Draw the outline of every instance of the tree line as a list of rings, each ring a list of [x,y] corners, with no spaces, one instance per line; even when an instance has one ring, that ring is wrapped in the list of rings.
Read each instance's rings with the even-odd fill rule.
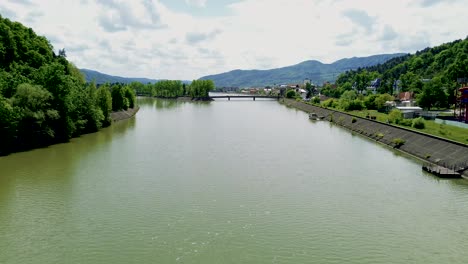
[[[163,98],[174,98],[188,96],[194,98],[205,98],[209,96],[209,92],[215,89],[215,86],[212,80],[194,80],[189,84],[184,83],[178,80],[163,80],[155,83],[144,84],[136,82],[129,84],[130,87],[135,90],[137,94]]]
[[[87,84],[79,70],[66,59],[66,53],[64,49],[55,54],[52,46],[46,38],[36,35],[34,31],[17,22],[13,22],[0,16],[0,156],[12,152],[44,146],[59,142],[66,142],[71,138],[86,133],[94,132],[103,127],[111,124],[110,112],[135,106],[135,91],[128,86],[118,85],[104,85],[98,88],[93,83]]]

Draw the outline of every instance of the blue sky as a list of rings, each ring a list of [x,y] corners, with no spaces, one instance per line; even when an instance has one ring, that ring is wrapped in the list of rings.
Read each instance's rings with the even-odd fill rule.
[[[196,79],[203,76],[238,69],[268,69],[296,64],[306,60],[318,60],[328,64],[342,58],[388,53],[404,52],[413,53],[424,48],[468,37],[467,0],[394,0],[390,1],[378,0],[163,0],[11,0],[2,0],[0,4],[0,14],[34,29],[39,34],[47,37],[56,50],[66,48],[68,59],[81,68],[87,68],[114,75],[166,79]]]
[[[231,10],[229,9],[229,5],[240,1],[232,0],[178,0],[162,0],[161,2],[169,8],[177,12],[183,12],[194,16],[203,17],[226,16],[232,14]]]

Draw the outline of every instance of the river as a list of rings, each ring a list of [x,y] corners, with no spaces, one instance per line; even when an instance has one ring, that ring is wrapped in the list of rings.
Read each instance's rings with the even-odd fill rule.
[[[328,123],[309,121],[305,113],[284,106],[273,100],[223,100],[207,103],[195,103],[139,98],[140,110],[135,118],[119,122],[97,133],[81,136],[68,143],[0,157],[0,263],[211,263],[465,263],[468,259],[468,184],[466,180],[440,180],[423,172],[418,161]]]

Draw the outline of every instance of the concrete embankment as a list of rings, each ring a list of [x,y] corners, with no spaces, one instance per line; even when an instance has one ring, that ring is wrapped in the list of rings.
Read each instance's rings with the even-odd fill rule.
[[[364,118],[357,117],[344,113],[311,105],[289,99],[285,99],[280,101],[287,105],[309,113],[315,113],[319,116],[324,116],[326,120],[331,121],[354,132],[362,135],[389,146],[395,147],[394,139],[400,139],[404,140],[404,144],[399,147],[399,150],[407,153],[429,162],[457,170],[464,168],[463,175],[468,177],[468,145],[426,134],[398,127],[388,124]]]
[[[111,113],[111,118],[113,122],[115,122],[127,119],[132,117],[139,111],[139,107],[138,106],[134,108],[130,108],[126,110],[114,112]]]

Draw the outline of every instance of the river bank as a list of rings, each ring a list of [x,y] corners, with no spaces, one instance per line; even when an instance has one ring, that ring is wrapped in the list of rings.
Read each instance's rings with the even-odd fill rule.
[[[320,116],[324,116],[326,121],[327,120],[354,132],[381,143],[400,150],[427,162],[437,164],[444,167],[462,171],[463,175],[468,177],[468,146],[457,142],[410,130],[373,120],[353,116],[349,114],[304,103],[289,99],[279,101],[288,106],[310,113],[315,113]]]
[[[141,107],[137,106],[134,108],[129,108],[126,110],[119,111],[113,112],[110,115],[113,122],[117,122],[123,120],[133,117],[139,110],[140,108]]]

